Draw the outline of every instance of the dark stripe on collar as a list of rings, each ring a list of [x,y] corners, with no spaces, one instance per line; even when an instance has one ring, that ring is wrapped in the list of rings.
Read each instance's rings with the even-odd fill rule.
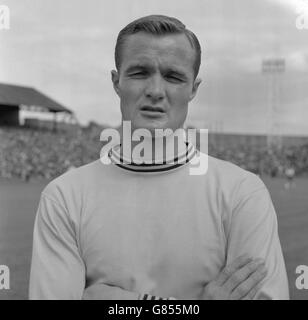
[[[133,163],[123,163],[123,159],[120,158],[118,154],[114,153],[113,150],[110,150],[109,155],[110,158],[115,165],[121,168],[129,171],[149,173],[154,172],[163,172],[177,168],[182,166],[190,161],[194,156],[196,152],[194,147],[191,143],[187,143],[187,149],[186,153],[179,156],[175,158],[172,162],[179,162],[177,163],[169,163],[165,161],[161,164],[151,164],[143,163],[139,164]]]

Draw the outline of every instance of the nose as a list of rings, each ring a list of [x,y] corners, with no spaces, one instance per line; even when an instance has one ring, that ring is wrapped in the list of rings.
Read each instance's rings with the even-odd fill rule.
[[[165,95],[164,80],[159,76],[161,75],[153,75],[149,80],[148,78],[146,89],[145,91],[146,97],[150,99],[154,102],[156,102],[164,99]]]

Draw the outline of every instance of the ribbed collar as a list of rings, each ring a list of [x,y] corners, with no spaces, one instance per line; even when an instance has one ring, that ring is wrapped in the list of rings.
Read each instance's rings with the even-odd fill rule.
[[[184,140],[184,135],[183,137],[179,137],[179,141],[176,140],[172,141],[173,137],[172,135],[167,137],[165,151],[155,155],[154,161],[151,156],[151,159],[145,155],[141,157],[138,152],[133,152],[132,159],[129,158],[128,153],[121,149],[121,145],[114,146],[109,153],[109,157],[114,164],[126,170],[138,172],[159,172],[171,170],[182,166],[190,161],[194,157],[195,153],[195,149],[192,143]],[[174,150],[173,143],[178,144],[179,148],[177,154],[174,154]],[[148,139],[144,139],[141,144],[145,147],[147,143],[153,143]],[[163,159],[164,152],[165,154]]]

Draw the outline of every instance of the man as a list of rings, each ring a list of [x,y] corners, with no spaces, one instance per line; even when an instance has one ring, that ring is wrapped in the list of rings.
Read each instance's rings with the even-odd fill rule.
[[[232,164],[209,157],[207,174],[190,175],[190,167],[197,156],[204,156],[179,134],[177,147],[171,147],[174,133],[161,137],[144,137],[143,146],[150,146],[155,151],[149,154],[132,154],[137,142],[131,141],[133,148],[125,146],[124,130],[120,145],[114,147],[108,155],[112,163],[107,165],[98,160],[80,168],[70,171],[51,182],[42,193],[34,228],[33,252],[30,282],[30,299],[254,299],[288,299],[288,283],[277,230],[277,219],[268,191],[260,179]],[[122,122],[130,121],[132,130],[147,129],[152,133],[157,129],[181,129],[187,116],[188,104],[195,96],[201,81],[197,77],[200,64],[201,49],[196,36],[177,19],[163,16],[148,16],[132,22],[119,33],[115,53],[116,71],[112,71],[113,86],[120,99]],[[152,147],[160,139],[161,147]]]
[[[291,189],[289,188],[295,187],[294,179],[295,175],[295,170],[291,163],[288,163],[285,170],[285,175],[287,179],[287,180],[284,186],[286,190]]]

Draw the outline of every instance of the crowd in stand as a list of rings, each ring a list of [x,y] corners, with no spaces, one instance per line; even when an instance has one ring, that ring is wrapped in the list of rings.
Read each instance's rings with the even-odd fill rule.
[[[99,140],[100,132],[99,128],[80,128],[72,132],[60,131],[56,132],[45,130],[35,130],[27,128],[0,127],[0,177],[9,178],[18,178],[27,181],[33,179],[51,179],[60,175],[73,167],[78,167],[82,165],[98,159],[102,144]],[[300,147],[296,146],[269,149],[265,147],[261,148],[252,147],[248,145],[229,148],[213,145],[209,145],[209,154],[218,158],[232,162],[248,170],[260,175],[269,175],[273,177],[283,175],[286,170],[291,167],[295,170],[296,175],[303,175],[308,173],[308,144]]]
[[[308,144],[300,146],[286,146],[278,148],[272,147],[273,148],[261,147],[252,147],[248,145],[229,148],[210,145],[209,148],[209,154],[221,159],[229,161],[236,164],[241,167],[254,173],[260,175],[268,175],[272,177],[280,176],[284,176],[286,170],[292,168],[297,176],[308,174]]]
[[[49,130],[35,130],[24,128],[13,128],[8,127],[0,129],[0,177],[11,178],[21,178],[22,180],[39,179],[50,179],[58,176],[73,167],[77,167],[90,162],[98,158],[100,147],[99,137],[93,137],[91,132],[81,129],[71,132],[62,131],[60,132],[53,132]]]

